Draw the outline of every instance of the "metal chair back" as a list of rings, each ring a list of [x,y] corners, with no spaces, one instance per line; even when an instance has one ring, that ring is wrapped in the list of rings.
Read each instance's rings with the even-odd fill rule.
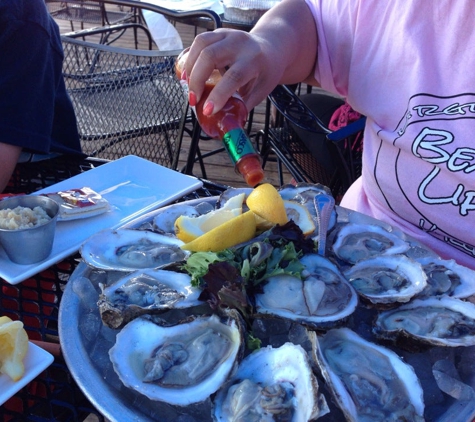
[[[271,151],[276,155],[280,165],[284,165],[292,175],[296,182],[320,183],[330,188],[334,197],[338,201],[354,181],[361,175],[362,167],[362,133],[365,122],[365,116],[344,128],[334,131],[330,130],[319,117],[315,115],[291,88],[280,84],[269,96],[269,107],[272,103],[281,115],[281,125],[271,126],[268,119],[260,136],[263,140],[262,153],[267,157]],[[295,132],[294,125],[305,130],[318,134],[324,135],[327,148],[335,164],[331,170],[314,155],[313,155]]]
[[[51,15],[55,18],[70,21],[72,31],[77,30],[73,24],[80,23],[80,29],[84,29],[83,23],[88,23],[102,26],[115,24],[129,21],[138,22],[138,17],[135,7],[106,7],[106,4],[100,0],[45,0],[46,5]]]
[[[115,42],[121,41],[120,46],[129,45],[122,40],[127,39],[125,32],[132,31],[135,37],[138,31],[143,31],[148,45],[151,41],[147,28],[138,23],[122,23],[62,35],[64,55],[63,76],[76,113],[82,149],[88,156],[111,160],[133,154],[173,169],[177,168],[187,109],[187,99],[175,75],[174,64],[180,50],[160,51],[156,48],[150,50],[116,47]],[[220,17],[211,11],[176,12],[146,3],[128,0],[105,0],[100,3],[126,8],[135,7],[154,11],[177,21],[198,18],[208,19],[220,27]]]
[[[107,45],[91,43],[63,36],[62,40],[65,57],[63,68],[64,79],[76,113],[82,148],[87,155],[107,159],[116,159],[129,154],[137,155],[171,168],[176,168],[180,149],[179,140],[180,126],[184,121],[186,103],[180,86],[174,74],[174,61],[179,52],[161,52],[157,50],[138,50],[118,48]]]

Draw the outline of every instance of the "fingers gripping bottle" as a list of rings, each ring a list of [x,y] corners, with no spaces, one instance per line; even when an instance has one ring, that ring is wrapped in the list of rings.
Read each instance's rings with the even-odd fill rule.
[[[254,187],[262,181],[264,177],[264,172],[262,168],[260,155],[256,152],[244,128],[248,114],[246,106],[242,100],[237,94],[229,99],[223,108],[218,112],[212,115],[203,115],[203,106],[210,92],[222,76],[218,70],[214,70],[212,74],[206,83],[204,92],[200,100],[193,109],[202,130],[209,136],[215,139],[221,139],[231,160],[235,166],[235,170],[242,175],[245,181],[249,186]],[[180,55],[177,60],[175,68],[177,76],[187,93],[188,89],[186,79],[181,77],[187,55],[187,50],[184,50]]]

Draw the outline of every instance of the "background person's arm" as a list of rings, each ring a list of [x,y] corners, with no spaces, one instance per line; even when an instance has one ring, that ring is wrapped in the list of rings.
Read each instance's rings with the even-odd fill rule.
[[[10,179],[19,157],[22,150],[21,147],[3,143],[0,142],[0,194],[4,190],[6,186]]]

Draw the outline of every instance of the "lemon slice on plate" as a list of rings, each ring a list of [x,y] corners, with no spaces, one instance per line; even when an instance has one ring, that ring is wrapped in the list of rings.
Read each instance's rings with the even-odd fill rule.
[[[0,373],[3,373],[7,375],[14,381],[18,381],[23,375],[25,371],[23,361],[28,350],[28,337],[21,321],[13,321],[8,317],[4,316],[0,318]]]

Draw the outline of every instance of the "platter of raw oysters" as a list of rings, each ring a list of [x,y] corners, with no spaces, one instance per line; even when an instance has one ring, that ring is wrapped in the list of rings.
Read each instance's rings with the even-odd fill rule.
[[[63,354],[76,381],[90,401],[110,421],[130,420],[157,421],[408,421],[472,421],[475,416],[475,272],[438,256],[400,231],[364,215],[336,206],[331,209],[327,231],[320,230],[315,198],[331,195],[326,186],[300,184],[282,186],[278,191],[284,200],[304,205],[315,226],[304,232],[290,216],[287,224],[266,227],[252,239],[220,252],[192,252],[182,248],[184,243],[176,237],[175,222],[181,216],[198,217],[224,206],[241,194],[244,213],[250,189],[227,189],[221,196],[178,203],[151,212],[116,230],[106,230],[90,238],[80,249],[82,260],[67,284],[60,304],[59,331]],[[327,244],[318,254],[318,242]]]

